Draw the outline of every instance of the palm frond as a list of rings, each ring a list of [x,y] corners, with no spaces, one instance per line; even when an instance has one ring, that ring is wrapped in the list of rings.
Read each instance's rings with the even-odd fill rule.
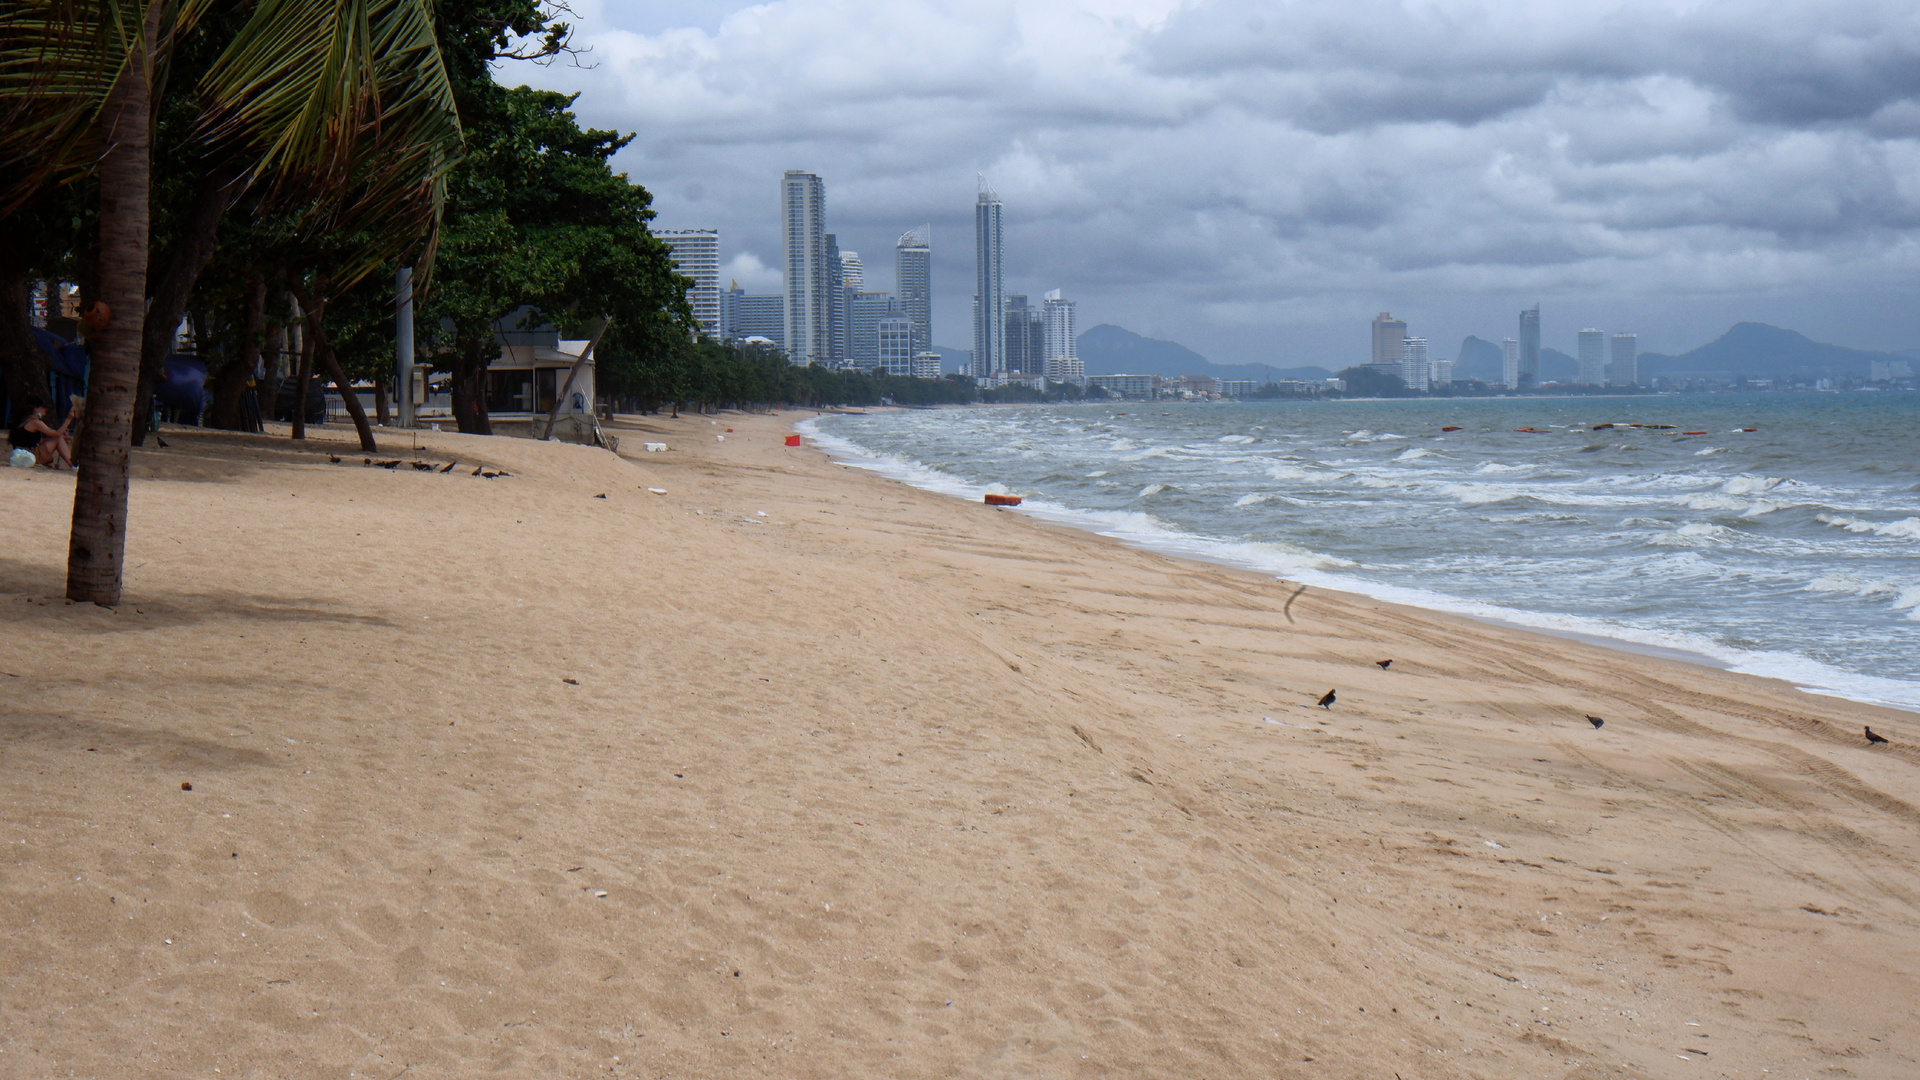
[[[211,0],[10,0],[0,11],[0,159],[10,166],[0,178],[0,218],[10,213],[50,183],[72,179],[89,171],[103,150],[96,122],[106,100],[141,46],[146,15],[156,5],[163,6],[160,37],[155,41],[156,67],[162,70],[174,39],[197,23]]]
[[[332,276],[343,289],[385,260],[409,254],[430,261],[446,174],[461,157],[463,139],[450,84],[439,51],[428,0],[264,0],[201,84],[210,107],[201,128],[216,145],[243,144],[255,162],[254,176],[267,182],[269,202],[305,206],[303,234],[356,237]]]

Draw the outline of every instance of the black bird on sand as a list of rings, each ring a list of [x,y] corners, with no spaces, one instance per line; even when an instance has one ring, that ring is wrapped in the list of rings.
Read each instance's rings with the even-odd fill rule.
[[[1325,695],[1318,700],[1317,704],[1321,707],[1330,709],[1330,707],[1336,700],[1336,690],[1329,690]]]
[[[1387,670],[1392,664],[1394,660],[1388,659],[1386,660],[1375,661],[1376,665],[1383,670]]]
[[[1605,719],[1589,715],[1585,717],[1592,725],[1595,729],[1599,729],[1604,726]]]
[[[340,463],[342,460],[340,456],[336,455],[330,455],[329,459],[330,463]]]
[[[1874,733],[1870,727],[1865,727],[1864,730],[1867,741],[1869,745],[1884,744],[1888,742],[1886,738]]]

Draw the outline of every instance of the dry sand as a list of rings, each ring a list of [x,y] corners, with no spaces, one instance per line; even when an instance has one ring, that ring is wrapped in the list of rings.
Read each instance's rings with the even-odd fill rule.
[[[347,444],[178,431],[136,456],[126,604],[115,612],[60,601],[71,480],[46,471],[0,471],[0,1075],[110,1077],[1534,1077],[1919,1077],[1920,721],[1762,680],[1316,591],[1233,571],[1177,561],[907,488],[781,445],[791,414],[623,423],[625,460],[588,448],[427,433],[419,459],[462,464],[449,474],[367,468]],[[1868,750],[1863,722],[1894,741]]]

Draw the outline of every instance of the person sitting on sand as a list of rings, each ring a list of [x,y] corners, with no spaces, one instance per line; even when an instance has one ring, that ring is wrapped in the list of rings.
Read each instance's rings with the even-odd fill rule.
[[[14,447],[31,450],[38,465],[48,465],[57,461],[61,468],[71,468],[71,448],[67,433],[75,415],[71,412],[57,430],[46,423],[47,405],[44,399],[33,397],[26,400],[27,414],[10,432],[9,441]]]

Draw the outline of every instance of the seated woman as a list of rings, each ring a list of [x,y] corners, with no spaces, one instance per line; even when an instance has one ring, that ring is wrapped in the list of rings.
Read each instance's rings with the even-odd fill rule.
[[[48,407],[44,399],[34,397],[26,400],[26,416],[8,433],[11,446],[29,450],[34,453],[37,464],[47,465],[57,462],[61,468],[71,468],[71,448],[67,433],[74,418],[72,411],[57,430],[46,423]]]

